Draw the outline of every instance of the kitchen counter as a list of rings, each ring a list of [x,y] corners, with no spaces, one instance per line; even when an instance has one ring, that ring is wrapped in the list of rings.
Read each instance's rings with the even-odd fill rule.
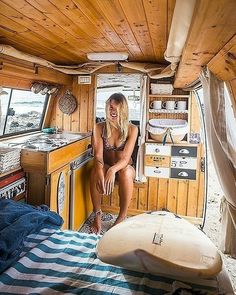
[[[14,148],[18,148],[37,152],[50,152],[57,149],[70,144],[74,142],[79,141],[86,138],[91,136],[91,132],[83,133],[75,133],[65,132],[53,134],[48,134],[41,132],[40,133],[31,135],[26,135],[20,136],[16,138],[10,138],[2,141],[1,144],[2,146],[6,146]]]

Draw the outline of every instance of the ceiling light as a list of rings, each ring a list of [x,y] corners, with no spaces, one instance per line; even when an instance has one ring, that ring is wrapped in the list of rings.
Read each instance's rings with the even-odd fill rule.
[[[87,57],[89,60],[96,61],[117,61],[126,60],[128,57],[128,53],[126,52],[102,52],[98,53],[92,52],[94,53],[87,53]]]

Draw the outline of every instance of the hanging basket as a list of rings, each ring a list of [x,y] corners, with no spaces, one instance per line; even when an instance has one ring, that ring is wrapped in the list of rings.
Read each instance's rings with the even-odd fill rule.
[[[67,90],[65,94],[59,99],[59,109],[65,114],[69,115],[73,113],[77,107],[77,101],[75,97],[73,96],[69,90]]]

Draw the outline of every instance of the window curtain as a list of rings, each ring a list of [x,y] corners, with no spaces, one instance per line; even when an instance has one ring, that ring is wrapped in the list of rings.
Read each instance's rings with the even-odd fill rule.
[[[144,175],[144,153],[145,145],[146,125],[146,114],[147,94],[147,76],[143,74],[141,82],[140,95],[140,128],[139,147],[137,156],[136,167],[136,175],[135,180],[141,182],[146,182],[147,180],[145,176]]]
[[[236,258],[236,131],[236,119],[232,107],[232,99],[227,91],[223,81],[218,80],[209,70],[204,69],[201,74],[200,78],[203,86],[205,115],[206,125],[206,130],[209,148],[219,181],[225,195],[222,200],[221,205],[221,224],[220,249],[224,252]]]

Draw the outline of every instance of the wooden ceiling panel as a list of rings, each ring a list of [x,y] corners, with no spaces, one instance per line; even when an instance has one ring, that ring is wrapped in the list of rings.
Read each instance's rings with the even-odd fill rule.
[[[119,0],[109,1],[111,0],[99,0],[101,1],[97,1],[97,4],[100,9],[100,13],[108,20],[114,30],[122,41],[125,50],[129,53],[129,57],[130,59],[135,58],[140,58],[141,55],[142,57],[142,52],[136,39],[128,23],[120,4]]]
[[[148,25],[144,8],[142,0],[128,0],[130,1],[123,0],[119,0],[128,22],[133,32],[141,50],[146,61],[156,61],[154,52],[153,47],[152,39],[151,38]]]
[[[27,42],[31,44],[31,46],[33,46],[37,45],[36,48],[40,48],[41,50],[41,58],[44,54],[48,54],[52,56],[57,56],[58,59],[63,59],[67,58],[67,55],[64,55],[59,51],[55,49],[50,48],[51,43],[45,39],[35,33],[31,31],[27,28],[21,25],[20,27],[18,23],[17,23],[11,20],[0,14],[0,27],[2,28],[2,35],[8,36],[16,40],[21,44],[23,44]],[[7,28],[6,29],[5,24],[7,24]],[[4,34],[3,32],[4,30],[5,32]]]
[[[168,34],[168,25],[167,27],[168,21],[168,1],[166,0],[164,1],[143,1],[144,6],[147,17],[148,15],[147,21],[149,29],[156,61],[163,62],[164,62],[164,57],[163,53],[166,49]]]
[[[0,0],[0,9],[2,16],[2,20],[0,24],[2,26],[1,35],[2,43],[9,44],[15,44],[15,49],[27,48],[27,53],[35,54],[35,52],[39,52],[38,56],[59,64],[77,64],[87,61],[86,53],[93,52],[127,51],[129,54],[129,61],[165,62],[163,57],[167,42],[169,27],[173,13],[175,0],[58,0]]]
[[[122,41],[110,24],[101,12],[100,8],[98,4],[98,0],[73,0],[78,6],[84,14],[100,31],[103,35],[114,47],[114,51],[123,51],[126,49]],[[109,50],[104,50],[107,51]]]
[[[208,64],[209,69],[220,79],[225,81],[229,81],[235,79],[236,79],[236,34],[220,51],[217,55],[214,56],[214,57]]]
[[[33,0],[28,0],[27,2],[37,9],[43,13],[45,17],[50,19],[51,20],[60,27],[66,32],[76,38],[80,45],[80,49],[83,51],[88,49],[93,51],[96,46],[96,39],[92,45],[88,40],[88,35],[82,31],[80,27],[76,26],[73,22],[58,9],[49,1],[47,0],[41,0],[37,1]]]
[[[184,87],[198,78],[202,66],[208,64],[211,59],[223,48],[236,33],[236,0],[218,0],[216,1],[197,1],[196,4],[195,11],[192,24],[188,38],[177,73],[174,86],[178,88]]]
[[[78,40],[59,27],[58,25],[53,22],[42,13],[32,6],[25,1],[4,0],[0,5],[1,11],[3,13],[10,19],[12,19],[20,25],[26,26],[29,30],[33,30],[39,35],[44,36],[41,38],[47,38],[52,44],[52,48],[57,48],[58,52],[67,53],[67,58],[57,59],[59,63],[65,63],[63,64],[71,63],[72,59],[76,63],[82,62],[86,60],[86,53],[80,50],[80,44]],[[34,48],[38,44],[33,44]]]
[[[89,43],[94,45],[95,50],[96,49],[96,45],[99,49],[99,50],[103,48],[109,51],[114,51],[115,49],[113,45],[107,41],[95,25],[91,22],[89,20],[82,12],[76,4],[71,0],[50,0],[50,2],[54,4],[54,6],[58,8],[61,12],[77,26],[77,28],[80,28],[81,33],[80,37],[84,38],[84,39],[88,40]]]

